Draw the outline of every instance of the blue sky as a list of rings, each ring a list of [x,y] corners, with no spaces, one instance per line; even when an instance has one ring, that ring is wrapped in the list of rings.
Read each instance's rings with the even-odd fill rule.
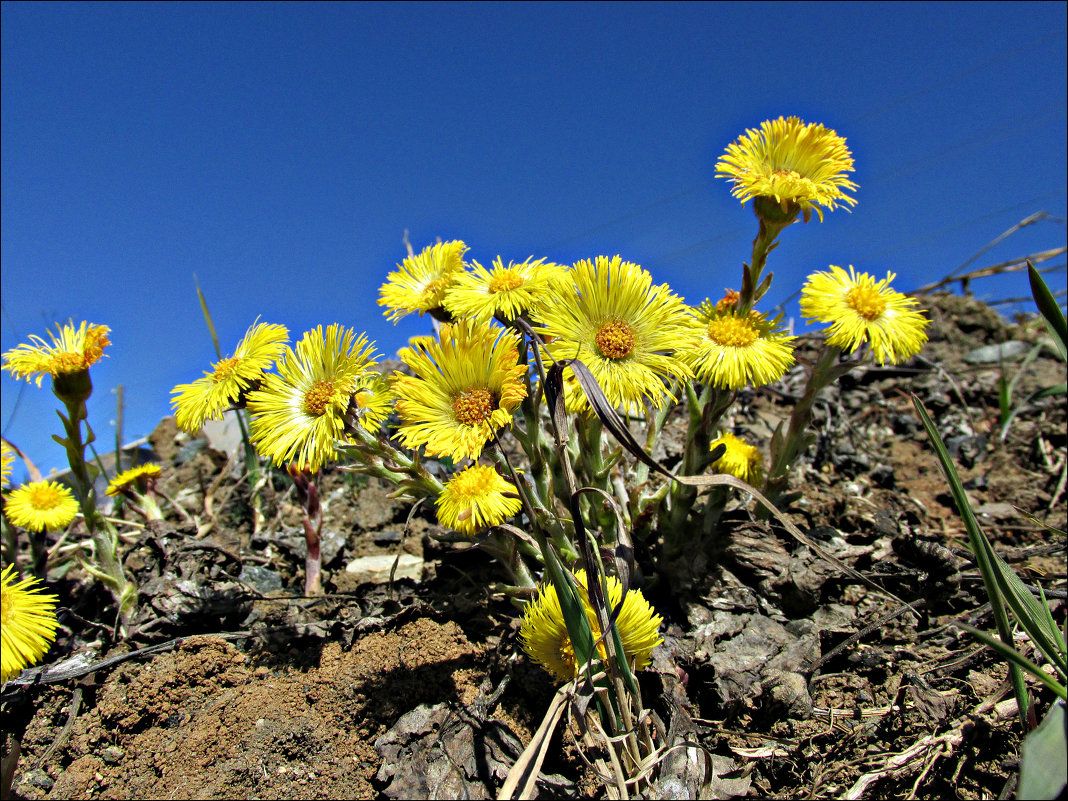
[[[84,319],[112,326],[114,346],[95,371],[91,418],[102,442],[111,443],[115,384],[125,386],[127,440],[146,433],[167,413],[170,387],[199,376],[214,357],[193,290],[195,272],[210,302],[224,349],[231,348],[256,316],[288,325],[295,338],[309,326],[337,321],[366,331],[388,353],[426,326],[414,318],[391,326],[376,305],[377,288],[401,257],[405,228],[417,249],[439,237],[464,239],[478,260],[543,256],[562,262],[615,252],[640,263],[693,303],[736,284],[756,226],[712,172],[717,155],[746,128],[783,113],[823,122],[846,137],[857,161],[858,207],[788,231],[773,258],[773,303],[794,293],[806,273],[834,262],[882,274],[892,268],[904,290],[941,276],[1032,211],[1066,216],[1065,4],[909,4],[339,5],[3,3],[2,10],[1,349],[6,350],[61,319]],[[51,395],[2,375],[2,431],[46,470],[63,464]],[[1033,226],[986,255],[982,264],[1064,244],[1065,226],[1047,222]],[[1002,298],[1027,293],[1019,278],[977,285],[977,293]]]

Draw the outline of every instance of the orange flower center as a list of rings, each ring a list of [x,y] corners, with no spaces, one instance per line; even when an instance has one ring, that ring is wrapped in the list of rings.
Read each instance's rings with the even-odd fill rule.
[[[490,419],[495,406],[495,400],[492,393],[483,387],[462,391],[453,401],[453,408],[457,421],[464,425],[474,426],[485,422]]]
[[[619,320],[611,320],[601,325],[596,334],[595,341],[598,349],[603,357],[615,360],[623,359],[633,352],[636,341],[634,329],[626,322]]]
[[[237,357],[229,357],[213,364],[213,372],[212,376],[213,382],[218,383],[229,380],[239,364],[241,360]]]
[[[869,286],[856,286],[849,291],[846,296],[846,303],[862,317],[869,321],[875,321],[886,311],[887,303],[877,289]]]
[[[333,382],[324,380],[320,380],[313,384],[304,395],[303,410],[308,416],[320,417],[325,413],[333,401],[335,390]]]
[[[749,319],[732,316],[725,316],[712,320],[707,327],[707,334],[712,341],[721,346],[741,348],[750,346],[759,338],[759,332]]]
[[[60,505],[63,499],[61,493],[56,489],[49,485],[31,487],[29,493],[29,500],[30,504],[35,510],[43,512],[52,510]]]
[[[86,359],[82,354],[70,352],[59,352],[52,355],[49,371],[53,376],[78,372],[82,370],[86,369]]]
[[[524,284],[524,278],[513,271],[509,270],[504,270],[493,275],[488,283],[488,288],[490,293],[498,293],[504,291],[514,290],[520,287]]]

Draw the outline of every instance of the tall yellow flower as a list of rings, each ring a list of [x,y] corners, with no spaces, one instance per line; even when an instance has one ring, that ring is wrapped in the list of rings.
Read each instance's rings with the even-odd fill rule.
[[[158,464],[148,463],[133,467],[121,472],[110,481],[106,490],[106,495],[113,497],[120,495],[123,491],[133,487],[144,493],[149,484],[154,482],[161,473],[161,468]]]
[[[277,374],[266,374],[260,388],[248,393],[247,408],[252,416],[250,437],[258,452],[278,465],[292,465],[313,472],[337,457],[336,441],[344,438],[344,421],[352,395],[357,391],[359,380],[374,363],[373,346],[366,337],[338,324],[330,324],[324,332],[322,325],[305,333],[294,349],[286,347],[277,363]]]
[[[5,489],[9,485],[15,459],[15,450],[4,440],[0,439],[0,482]]]
[[[716,176],[727,178],[733,183],[732,194],[744,203],[754,198],[772,198],[787,215],[801,210],[807,223],[814,209],[822,222],[824,209],[833,210],[840,204],[854,206],[857,201],[846,193],[858,188],[846,175],[854,171],[854,162],[845,140],[834,131],[818,123],[806,123],[796,117],[780,118],[763,122],[758,130],[750,129],[729,146],[716,165]]]
[[[476,261],[472,261],[471,271],[458,274],[445,296],[445,307],[455,318],[471,318],[484,323],[495,316],[508,322],[529,312],[539,297],[551,286],[567,281],[567,268],[543,259],[534,260],[530,258],[521,263],[510,262],[506,267],[498,256],[493,263],[492,270],[488,270]]]
[[[224,411],[240,399],[243,393],[256,386],[284,349],[288,336],[288,329],[282,325],[256,322],[250,327],[236,347],[232,355],[213,363],[211,371],[191,383],[177,385],[172,391],[171,405],[175,413],[175,420],[178,427],[190,433],[197,433],[206,421],[221,419]]]
[[[4,503],[4,512],[10,522],[32,531],[57,530],[65,527],[77,516],[79,505],[69,488],[54,481],[45,480],[25,484],[14,490],[8,495]]]
[[[8,370],[15,378],[35,381],[39,388],[45,374],[55,377],[83,372],[102,358],[104,350],[110,343],[109,337],[110,329],[106,326],[83,322],[76,328],[72,321],[62,325],[56,324],[57,333],[47,332],[51,345],[36,335],[31,335],[29,344],[21,344],[3,355],[3,369]]]
[[[448,482],[436,501],[438,519],[441,524],[462,534],[473,535],[486,528],[498,525],[519,512],[521,506],[516,487],[497,473],[493,467],[475,464],[457,473]]]
[[[393,411],[395,399],[388,378],[375,370],[369,370],[358,379],[353,397],[357,412],[357,421],[363,428],[372,433],[378,433],[382,425]]]
[[[679,353],[679,357],[692,369],[699,381],[715,386],[730,389],[738,389],[747,385],[762,386],[778,380],[795,361],[791,344],[796,338],[783,333],[770,324],[762,314],[756,311],[740,314],[727,304],[722,309],[706,300],[697,310],[695,321],[699,338],[690,341]]]
[[[469,248],[461,241],[455,240],[429,246],[416,255],[405,258],[397,270],[388,274],[386,283],[381,286],[378,304],[386,307],[385,317],[394,322],[413,312],[423,314],[440,310],[443,305],[446,291],[463,271],[463,255]]]
[[[728,474],[754,485],[761,482],[763,474],[763,456],[757,447],[750,445],[743,439],[725,431],[721,436],[711,443],[710,450],[715,450],[719,445],[723,445],[726,449],[722,456],[711,467],[718,472]]]
[[[582,666],[577,664],[574,649],[568,633],[558,595],[554,586],[545,584],[538,595],[525,609],[520,631],[520,637],[525,651],[560,682],[573,680]],[[636,671],[650,664],[653,649],[663,641],[657,630],[663,621],[653,610],[640,591],[628,590],[616,622],[625,655]],[[575,575],[583,605],[595,640],[600,637],[600,629],[595,612],[589,602],[585,570],[579,570]],[[623,596],[622,584],[614,577],[608,576],[606,580],[608,587],[608,605],[614,609]],[[606,656],[602,645],[598,650],[602,659]]]
[[[393,389],[397,399],[396,408],[400,418],[399,435],[407,448],[425,447],[427,455],[434,457],[448,456],[455,460],[477,458],[496,431],[510,423],[526,392],[522,379],[527,366],[519,363],[518,340],[513,333],[468,320],[442,325],[439,334],[440,339],[400,350],[400,355],[414,375],[393,374]]]
[[[535,317],[540,335],[552,338],[549,350],[554,359],[578,358],[590,369],[611,404],[629,410],[646,402],[659,409],[671,397],[667,384],[673,377],[691,377],[690,368],[676,357],[675,351],[693,338],[689,312],[683,301],[665,284],[653,286],[651,275],[637,264],[624,261],[618,255],[611,258],[602,256],[577,262],[570,273],[574,282],[548,291],[536,310]]]
[[[888,272],[886,278],[878,281],[870,274],[856,272],[851,264],[848,273],[837,265],[830,265],[828,272],[818,271],[809,276],[802,290],[800,308],[805,318],[831,324],[826,332],[827,344],[851,352],[855,351],[865,342],[869,342],[876,362],[897,364],[919,353],[927,339],[925,328],[929,322],[919,309],[917,300],[894,290],[889,286],[896,274]]]
[[[0,684],[15,677],[24,669],[38,662],[48,651],[58,627],[55,610],[58,600],[57,596],[44,592],[36,578],[29,578],[19,581],[14,573],[14,565],[8,565],[0,575],[0,664]]]

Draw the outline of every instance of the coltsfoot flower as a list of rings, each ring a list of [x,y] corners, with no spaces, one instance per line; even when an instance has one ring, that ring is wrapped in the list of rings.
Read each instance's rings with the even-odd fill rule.
[[[154,483],[161,473],[161,467],[153,462],[133,467],[121,472],[110,481],[106,490],[106,495],[116,497],[131,488],[143,493],[149,485]]]
[[[37,579],[29,578],[19,581],[14,572],[14,565],[8,565],[0,575],[0,636],[2,647],[0,651],[0,684],[15,677],[24,669],[37,663],[48,651],[58,627],[55,610],[58,600],[57,596],[44,592]]]
[[[357,380],[353,401],[357,411],[356,418],[359,426],[376,435],[393,410],[395,399],[388,380],[383,374],[373,370],[369,370]]]
[[[448,481],[436,501],[438,519],[441,524],[462,534],[473,535],[482,530],[499,524],[518,513],[521,503],[515,486],[497,473],[493,467],[475,464],[457,473]]]
[[[286,347],[277,363],[277,373],[265,375],[261,387],[248,393],[247,408],[252,416],[250,438],[257,451],[278,466],[294,466],[312,473],[337,457],[336,442],[344,438],[345,417],[353,394],[357,391],[359,380],[375,362],[373,346],[366,337],[338,324],[331,324],[324,331],[322,325],[305,333],[294,349]]]
[[[0,482],[3,488],[7,488],[9,485],[15,459],[15,453],[14,448],[9,445],[6,440],[0,439]]]
[[[397,398],[396,407],[400,420],[399,435],[409,449],[424,446],[427,456],[477,459],[486,444],[498,430],[510,423],[526,392],[522,378],[527,368],[519,363],[518,340],[512,332],[468,320],[441,325],[440,339],[401,349],[399,354],[414,375],[394,374],[391,385]]]
[[[110,343],[109,337],[110,329],[106,326],[83,322],[76,328],[72,321],[62,325],[56,324],[57,333],[47,332],[51,345],[36,335],[31,335],[29,344],[21,344],[3,355],[3,369],[7,370],[17,379],[33,380],[39,388],[44,376],[49,375],[54,378],[83,372],[102,358],[104,350]]]
[[[455,318],[470,318],[484,323],[494,317],[509,321],[529,312],[537,301],[550,287],[567,281],[567,267],[543,260],[530,258],[519,264],[510,261],[507,267],[498,256],[489,271],[476,261],[472,261],[471,271],[458,274],[445,296],[445,307]]]
[[[716,177],[728,178],[733,183],[732,194],[744,203],[755,198],[771,198],[779,205],[784,215],[791,217],[800,210],[807,223],[814,209],[822,222],[824,209],[833,210],[840,204],[854,207],[857,201],[847,193],[858,188],[846,175],[854,171],[854,162],[845,140],[834,131],[818,123],[806,123],[796,117],[780,118],[763,122],[758,130],[750,129],[729,146],[716,165]]]
[[[826,331],[827,344],[852,353],[868,341],[876,361],[881,364],[898,364],[918,354],[927,340],[926,329],[929,321],[919,308],[917,300],[894,290],[889,286],[896,274],[888,272],[886,278],[878,281],[869,273],[857,273],[851,264],[848,271],[831,264],[828,271],[818,271],[809,276],[802,290],[800,308],[802,315],[808,319],[831,324]]]
[[[440,310],[443,306],[446,291],[463,271],[463,255],[468,249],[464,242],[455,240],[429,246],[416,255],[405,258],[396,271],[389,273],[386,283],[380,287],[379,305],[386,307],[385,315],[390,321],[395,322],[410,313],[424,314]]]
[[[716,387],[738,389],[748,385],[761,386],[777,381],[795,362],[791,343],[797,338],[783,333],[770,324],[762,314],[754,310],[744,314],[735,311],[731,304],[715,305],[706,300],[698,309],[695,319],[698,330],[698,338],[680,350],[679,357],[692,369],[698,380]]]
[[[725,452],[717,461],[712,464],[712,469],[721,473],[725,473],[754,485],[761,482],[763,475],[763,458],[759,449],[749,444],[743,439],[725,431],[721,436],[711,443],[710,451],[721,445],[726,448]]]
[[[54,481],[45,480],[25,484],[12,491],[7,497],[4,503],[4,512],[10,522],[14,524],[35,532],[65,528],[77,516],[79,505],[69,488]]]
[[[221,419],[225,410],[237,401],[246,392],[257,385],[284,349],[288,338],[288,329],[282,325],[256,322],[250,327],[236,347],[232,355],[214,363],[211,370],[195,381],[173,387],[171,403],[177,426],[188,433],[197,433],[206,421]]]
[[[577,262],[570,272],[573,282],[557,287],[547,293],[535,312],[539,334],[552,338],[549,348],[555,359],[578,358],[589,368],[609,402],[628,411],[647,402],[655,408],[660,408],[672,397],[667,385],[673,378],[689,378],[692,372],[674,353],[693,337],[689,313],[682,300],[665,284],[653,286],[651,275],[637,264],[625,261],[618,255],[611,258],[603,256]]]
[[[525,609],[520,631],[520,636],[525,652],[561,682],[574,680],[582,666],[578,665],[555,587],[547,583]],[[655,612],[639,590],[628,590],[616,623],[626,658],[637,671],[650,664],[653,649],[663,641],[657,630],[663,621]],[[595,641],[601,634],[595,613],[590,604],[586,590],[587,582],[585,571],[581,570],[574,574]],[[608,604],[613,610],[623,596],[622,584],[615,577],[607,576]],[[602,660],[605,656],[603,645],[598,648]]]

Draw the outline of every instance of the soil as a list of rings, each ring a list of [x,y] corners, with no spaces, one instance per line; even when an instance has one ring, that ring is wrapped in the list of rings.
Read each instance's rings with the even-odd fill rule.
[[[22,798],[491,798],[537,727],[555,691],[548,676],[521,655],[514,607],[492,587],[502,576],[487,555],[468,545],[443,545],[429,536],[438,529],[431,510],[410,510],[377,481],[334,471],[323,478],[325,597],[302,599],[303,546],[299,506],[284,474],[267,483],[259,531],[238,458],[214,451],[205,440],[182,435],[165,419],[150,440],[166,467],[161,492],[185,510],[128,538],[126,564],[143,585],[135,638],[118,644],[109,636],[108,599],[76,569],[49,577],[69,606],[49,662],[72,659],[105,666],[53,684],[5,690],[5,730],[27,723],[13,791]],[[1015,394],[1020,410],[1003,442],[999,436],[997,386],[1002,366],[974,358],[977,347],[1042,338],[1034,322],[1012,324],[969,297],[938,295],[925,299],[932,312],[931,343],[908,367],[859,369],[820,396],[813,425],[817,441],[796,469],[791,518],[827,551],[914,609],[850,577],[741,505],[728,511],[716,549],[671,587],[649,580],[645,594],[666,619],[665,640],[641,686],[652,706],[684,708],[715,770],[704,791],[711,797],[990,797],[1012,792],[1022,734],[1003,663],[951,622],[993,627],[962,526],[910,398],[915,392],[935,417],[989,537],[1028,583],[1042,585],[1059,623],[1064,621],[1065,565],[1065,527],[1064,476],[1068,439],[1064,397],[1025,402],[1036,389],[1064,381],[1064,365],[1045,351],[1023,369]],[[800,367],[771,391],[743,392],[730,420],[764,445],[802,387]],[[570,737],[558,735],[538,782],[542,796],[603,794]],[[345,567],[362,556],[402,554],[423,560],[421,579],[369,585]],[[678,459],[682,413],[655,454],[669,464]],[[1040,714],[1052,699],[1037,685],[1032,689]]]

